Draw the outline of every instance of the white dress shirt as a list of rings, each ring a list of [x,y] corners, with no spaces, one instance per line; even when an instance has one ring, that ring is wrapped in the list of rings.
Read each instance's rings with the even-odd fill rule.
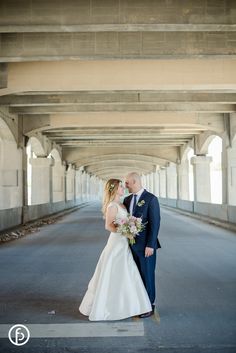
[[[132,197],[129,210],[130,210],[130,214],[132,215],[133,206],[134,200],[134,195],[136,194],[137,196],[136,201],[136,205],[139,201],[140,197],[144,190],[144,188],[140,189],[137,193],[133,194],[133,197]]]

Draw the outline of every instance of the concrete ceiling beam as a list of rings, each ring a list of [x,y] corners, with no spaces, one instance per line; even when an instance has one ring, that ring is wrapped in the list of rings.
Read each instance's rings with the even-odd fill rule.
[[[62,146],[81,147],[108,146],[106,147],[117,146],[121,146],[125,144],[128,146],[134,145],[135,146],[139,145],[142,146],[147,146],[149,145],[150,147],[155,145],[166,146],[164,145],[171,146],[178,146],[183,145],[191,141],[193,139],[185,140],[178,140],[172,139],[174,140],[155,141],[151,141],[149,142],[148,140],[142,141],[132,140],[134,141],[110,141],[112,142],[102,141],[101,142],[93,141],[79,142],[61,141],[57,141],[57,144],[59,144]]]
[[[186,24],[199,25],[214,25],[218,24],[225,25],[235,23],[235,1],[212,1],[202,0],[197,2],[193,0],[186,2],[179,0],[172,2],[147,0],[143,1],[130,1],[126,0],[118,1],[81,1],[65,0],[57,1],[55,7],[55,0],[39,1],[16,1],[2,0],[0,4],[0,19],[1,25],[16,25],[25,26],[30,24],[32,26],[46,26],[53,29],[56,25],[65,31],[69,31],[71,23],[75,26],[80,25],[89,26],[97,25],[99,29],[103,25],[112,27],[118,25],[125,27],[142,24],[155,26],[155,24],[164,25],[169,24],[186,26]]]
[[[145,169],[137,167],[120,167],[120,169],[118,168],[108,168],[104,170],[102,168],[101,170],[96,172],[95,175],[99,177],[102,177],[106,176],[110,177],[110,176],[112,173],[122,175],[123,177],[130,172],[137,172],[141,174],[145,174],[153,172],[154,170],[153,168],[147,169]]]
[[[140,154],[132,153],[118,153],[110,154],[108,153],[106,154],[90,155],[89,158],[81,159],[77,150],[65,149],[63,152],[63,158],[71,162],[72,163],[78,163],[82,166],[87,166],[99,163],[102,161],[108,161],[108,162],[128,160],[134,161],[136,160],[142,162],[147,162],[153,164],[165,164],[166,160],[164,159],[139,153]]]
[[[176,132],[178,133],[166,134],[158,134],[158,131],[156,134],[136,133],[134,132],[130,134],[113,134],[111,133],[110,135],[99,133],[101,132],[96,132],[93,134],[83,135],[83,136],[79,134],[75,135],[66,135],[60,134],[61,135],[56,135],[44,134],[53,141],[59,140],[72,141],[80,141],[95,140],[99,141],[101,140],[108,141],[116,139],[117,140],[131,140],[136,139],[134,140],[141,139],[161,140],[178,139],[191,139],[193,135],[196,135],[202,133],[198,131],[199,132],[195,132],[183,134]]]
[[[154,165],[147,163],[129,163],[129,164],[125,161],[119,163],[108,164],[101,162],[102,163],[95,166],[90,166],[85,168],[85,170],[89,173],[95,174],[100,171],[103,170],[114,168],[114,169],[118,168],[117,169],[129,167],[132,168],[139,168],[143,170],[153,170],[154,166]]]
[[[17,62],[26,61],[70,60],[73,58],[78,60],[117,59],[155,59],[155,60],[179,58],[211,58],[212,56],[225,59],[228,55],[236,57],[236,50],[235,45],[236,35],[236,31],[226,32],[221,31],[215,32],[204,31],[200,32],[175,31],[157,32],[144,31],[132,32],[103,32],[93,32],[73,33],[69,32],[61,33],[16,33],[1,33],[1,62]]]
[[[135,145],[129,146],[128,151],[126,145],[115,147],[109,147],[109,151],[107,147],[95,146],[91,146],[90,148],[72,147],[63,147],[62,152],[63,160],[76,161],[79,166],[88,165],[90,160],[92,161],[97,158],[101,158],[101,161],[107,155],[121,156],[125,156],[127,153],[128,158],[132,156],[135,158],[139,158],[139,156],[144,156],[150,158],[161,159],[163,162],[166,161],[174,162],[174,164],[179,157],[180,151],[178,147],[174,146],[155,146],[155,148],[148,146],[144,146],[140,147]]]
[[[53,94],[41,94],[9,95],[0,97],[0,104],[12,106],[37,106],[41,105],[64,104],[98,103],[137,103],[144,102],[148,103],[152,102],[159,103],[193,102],[200,103],[215,103],[219,104],[224,103],[228,103],[232,104],[236,103],[236,93],[204,93],[200,92],[196,93],[188,92],[176,92],[174,93],[166,91],[165,93],[161,93],[153,91],[140,91],[138,92],[134,91],[106,92],[89,92],[91,91],[72,93],[74,92],[62,93],[58,92]]]
[[[128,24],[122,23],[124,24],[87,24],[69,25],[71,24],[63,25],[5,25],[0,25],[0,33],[63,33],[106,32],[223,32],[236,32],[236,24],[197,24],[187,23],[183,24],[163,23],[141,24],[134,24],[130,23]]]
[[[6,88],[7,87],[8,79],[8,65],[5,63],[0,63],[0,89]]]
[[[190,90],[197,90],[236,89],[236,59],[232,59],[228,57],[227,59],[212,59],[206,60],[199,58],[197,59],[160,61],[154,60],[133,60],[75,61],[53,62],[40,62],[12,63],[8,64],[8,88],[4,90],[4,94],[29,91],[29,86],[31,91],[50,91],[97,90],[101,89],[101,81],[103,90]]]
[[[56,137],[71,137],[73,138],[78,137],[82,137],[101,135],[105,137],[117,136],[121,135],[125,137],[129,136],[130,138],[134,134],[143,136],[143,134],[150,136],[169,136],[177,134],[184,135],[188,135],[194,133],[201,133],[202,128],[190,128],[181,130],[181,128],[171,129],[162,130],[155,127],[149,130],[143,128],[142,130],[133,128],[120,130],[118,129],[111,129],[108,131],[104,129],[98,129],[79,131],[80,130],[72,131],[74,130],[69,131],[65,131],[64,134],[61,130],[59,131],[43,131],[43,134],[45,134],[51,138]]]
[[[111,103],[94,104],[62,105],[38,106],[16,107],[10,107],[9,112],[15,114],[47,114],[64,113],[87,112],[93,112],[116,111],[124,112],[131,111],[159,111],[163,112],[168,111],[175,111],[202,112],[231,113],[236,112],[236,105],[232,104],[198,103],[175,103],[171,104],[153,103],[148,104],[142,103],[137,104],[129,103],[121,104],[123,103]]]

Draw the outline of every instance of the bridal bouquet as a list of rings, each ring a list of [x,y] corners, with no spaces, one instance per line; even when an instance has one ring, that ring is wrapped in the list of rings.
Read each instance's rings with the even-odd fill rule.
[[[129,242],[131,245],[135,244],[135,239],[136,235],[140,232],[145,228],[145,224],[142,223],[142,218],[139,218],[129,215],[125,218],[119,219],[116,220],[117,230],[117,232],[120,233],[128,238]]]

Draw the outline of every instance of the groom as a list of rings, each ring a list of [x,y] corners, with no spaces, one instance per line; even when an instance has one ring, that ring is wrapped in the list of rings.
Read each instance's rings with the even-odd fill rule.
[[[138,173],[132,172],[127,175],[125,179],[125,184],[128,190],[132,194],[124,199],[124,204],[128,212],[136,217],[141,217],[143,223],[146,223],[144,230],[137,235],[135,244],[131,246],[131,250],[148,294],[152,307],[152,311],[140,315],[141,318],[149,317],[154,313],[155,305],[155,277],[156,255],[156,250],[161,247],[158,239],[158,235],[160,224],[160,210],[157,197],[147,191],[142,187],[141,178]]]

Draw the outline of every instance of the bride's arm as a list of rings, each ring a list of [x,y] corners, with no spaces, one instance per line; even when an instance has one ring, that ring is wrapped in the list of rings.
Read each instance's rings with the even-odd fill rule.
[[[113,206],[108,207],[106,212],[105,229],[110,231],[112,232],[116,232],[116,226],[114,225],[114,221],[116,218],[117,211],[117,207],[115,205],[111,205]]]

